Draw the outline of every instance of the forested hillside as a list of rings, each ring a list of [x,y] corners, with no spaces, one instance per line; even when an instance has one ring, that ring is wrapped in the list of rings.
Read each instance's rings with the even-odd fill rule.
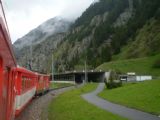
[[[61,71],[79,69],[84,69],[84,62],[87,61],[88,67],[93,69],[105,62],[113,60],[112,56],[124,52],[125,56],[121,56],[125,59],[138,57],[142,57],[151,55],[156,54],[160,51],[158,44],[160,42],[159,33],[159,28],[160,4],[159,0],[153,0],[155,1],[149,0],[101,0],[98,2],[93,4],[83,13],[81,17],[78,18],[72,26],[72,29],[68,35],[64,38],[64,42],[60,45],[54,53],[54,57],[55,67],[57,71]],[[125,46],[128,46],[127,50],[123,50]]]
[[[144,26],[139,30],[138,30],[134,39],[130,39],[127,44],[127,45],[122,48],[120,53],[112,58],[115,60],[124,59],[135,58],[139,58],[147,56],[151,56],[156,55],[160,53],[160,46],[159,48],[160,42],[160,20],[156,19],[150,19],[152,20],[148,20]]]
[[[160,1],[158,0],[99,0],[99,2],[95,2],[88,8],[84,12],[76,21],[72,24],[70,29],[63,33],[62,37],[57,37],[54,35],[50,35],[49,39],[47,38],[33,48],[33,55],[35,58],[31,60],[34,66],[33,69],[45,72],[51,72],[52,55],[53,59],[54,68],[55,72],[61,72],[75,70],[83,70],[85,61],[87,62],[88,69],[94,69],[98,66],[106,62],[115,60],[124,59],[138,58],[155,55],[160,53]],[[21,65],[25,66],[27,62],[28,52],[22,52],[23,56],[19,58]],[[56,44],[52,41],[57,41],[56,47],[52,47]]]

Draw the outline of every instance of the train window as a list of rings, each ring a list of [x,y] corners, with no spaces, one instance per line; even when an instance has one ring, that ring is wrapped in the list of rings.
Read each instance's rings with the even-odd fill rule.
[[[31,78],[29,78],[29,87],[31,87],[31,83],[30,85],[31,81]]]
[[[30,87],[32,87],[32,84],[33,78],[30,78]]]
[[[29,80],[30,79],[26,78],[26,88],[28,88],[28,84]]]
[[[0,56],[0,96],[2,96],[2,75],[3,71],[2,66],[2,60]],[[1,111],[3,107],[1,105],[2,101],[2,97],[0,97],[0,120],[1,118],[2,114],[1,116],[2,111]]]
[[[27,78],[25,76],[26,81],[25,79],[25,88],[27,88]]]
[[[34,84],[34,82],[35,78],[32,78],[24,76],[22,78],[22,90],[25,91],[27,89],[31,88]],[[39,80],[41,81],[40,78]]]
[[[24,92],[26,84],[25,81],[26,83],[26,79],[23,75],[22,80],[22,89]]]
[[[29,78],[27,78],[27,84],[26,88],[30,87],[29,86]]]
[[[27,77],[26,84],[26,88],[28,88],[28,79]]]
[[[2,60],[0,56],[0,77],[1,79],[2,71]]]
[[[28,78],[27,84],[28,82],[27,86],[28,84],[27,88],[31,87],[30,86],[29,84],[30,82],[30,78]]]
[[[43,77],[41,75],[40,82],[41,83],[43,83]]]
[[[2,67],[2,58],[0,56],[0,70]]]
[[[0,59],[0,80],[2,76],[2,69],[3,71],[2,65],[3,67],[1,56]],[[2,80],[1,79],[1,81],[2,81]]]
[[[33,77],[32,79],[31,77],[30,82],[31,87],[32,85]]]

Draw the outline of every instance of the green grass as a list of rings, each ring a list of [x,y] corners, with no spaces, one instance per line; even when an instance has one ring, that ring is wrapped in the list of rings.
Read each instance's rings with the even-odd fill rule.
[[[50,88],[59,88],[71,86],[74,84],[68,83],[51,83],[50,86]]]
[[[112,69],[113,71],[113,69],[119,71],[123,73],[130,72],[136,72],[138,74],[143,74],[156,76],[160,76],[160,68],[154,68],[153,66],[156,60],[159,59],[160,59],[160,55],[158,55],[149,57],[134,59],[124,60],[114,61],[106,63],[103,64],[98,67],[97,70],[101,69],[102,70],[106,70],[104,71]]]
[[[147,112],[152,113],[158,115],[160,115],[160,80],[153,80],[151,81],[147,81],[139,83],[131,84],[127,84],[122,87],[110,90],[106,89],[98,95],[101,97],[107,100],[120,104],[134,108]]]
[[[93,84],[88,84],[81,88],[72,90],[64,93],[59,96],[51,102],[48,109],[49,113],[49,120],[106,120],[123,120],[125,119],[111,113],[105,111],[85,101],[80,95],[94,90],[97,86],[97,84],[91,83]]]

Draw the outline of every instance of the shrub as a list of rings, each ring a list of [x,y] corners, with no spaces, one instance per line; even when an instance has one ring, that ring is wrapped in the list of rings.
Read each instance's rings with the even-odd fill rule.
[[[116,87],[121,87],[122,86],[122,82],[119,80],[119,76],[118,75],[115,71],[111,71],[110,74],[108,81],[105,81],[106,87],[109,89],[118,88]]]
[[[158,60],[157,58],[153,64],[153,68],[160,68],[160,57]]]
[[[117,88],[122,86],[122,82],[117,82],[119,83],[115,82],[111,82],[109,83],[110,82],[106,83],[106,87],[109,89]]]

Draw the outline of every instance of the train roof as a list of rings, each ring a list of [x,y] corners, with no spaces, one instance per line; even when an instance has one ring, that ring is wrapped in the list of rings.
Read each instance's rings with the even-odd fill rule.
[[[27,73],[34,75],[38,75],[38,73],[34,72],[22,67],[17,66],[16,71],[20,72]]]
[[[7,48],[9,52],[12,57],[12,62],[13,60],[14,65],[16,65],[16,61],[13,51],[11,40],[9,33],[9,31],[6,19],[3,7],[2,2],[1,0],[0,1],[0,25],[4,35],[5,39],[3,40],[6,42],[4,42],[7,47],[6,50]]]
[[[41,74],[37,73],[39,74],[37,75],[49,77],[50,75],[45,74]]]

